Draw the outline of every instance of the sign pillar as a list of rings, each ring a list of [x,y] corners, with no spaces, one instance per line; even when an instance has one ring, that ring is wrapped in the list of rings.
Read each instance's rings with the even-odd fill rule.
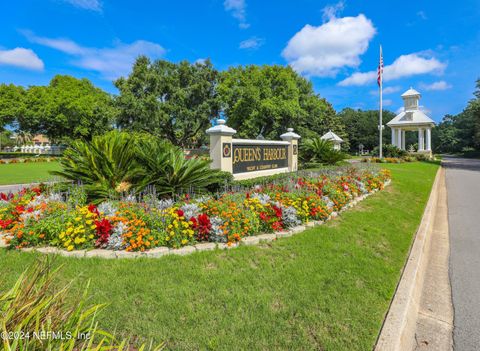
[[[302,138],[298,134],[294,133],[294,132],[293,128],[288,128],[286,133],[285,133],[280,136],[282,140],[287,141],[291,144],[288,147],[288,168],[290,172],[293,172],[298,170],[298,139]]]
[[[217,125],[210,128],[205,132],[210,136],[210,158],[212,159],[211,168],[233,173],[232,160],[232,136],[237,132],[233,128],[227,127],[225,119],[217,119]]]

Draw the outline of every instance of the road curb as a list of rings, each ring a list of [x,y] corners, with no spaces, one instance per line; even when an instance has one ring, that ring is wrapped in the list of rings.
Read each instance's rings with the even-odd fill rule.
[[[422,289],[429,255],[433,225],[441,180],[444,175],[444,168],[440,167],[436,175],[429,198],[421,222],[417,231],[406,263],[389,309],[376,344],[374,350],[377,351],[399,351],[412,350],[414,346],[415,335],[417,318],[419,310],[422,293]]]

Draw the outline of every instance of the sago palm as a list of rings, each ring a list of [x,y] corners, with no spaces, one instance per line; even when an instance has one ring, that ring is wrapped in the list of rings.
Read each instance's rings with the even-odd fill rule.
[[[220,176],[220,171],[210,169],[210,161],[205,159],[197,158],[186,159],[182,150],[165,141],[160,141],[151,137],[146,137],[139,140],[137,149],[139,153],[138,160],[144,169],[145,178],[140,183],[142,187],[151,186],[155,187],[157,194],[162,195],[173,195],[193,190],[197,192],[203,192],[208,185],[219,182]]]
[[[322,139],[318,137],[314,137],[305,140],[301,147],[301,159],[305,162],[315,163],[334,164],[345,159],[345,154],[338,150],[333,150],[333,145],[330,141]]]
[[[83,183],[90,200],[96,201],[118,195],[116,189],[122,184],[124,189],[134,186],[142,175],[143,171],[137,161],[134,137],[130,134],[116,131],[112,131],[103,135],[94,137],[91,142],[79,141],[74,141],[64,153],[61,162],[63,170],[51,173],[73,181],[77,181]]]

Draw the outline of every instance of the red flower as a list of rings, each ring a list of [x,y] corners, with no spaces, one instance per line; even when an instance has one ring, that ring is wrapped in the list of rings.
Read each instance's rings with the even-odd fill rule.
[[[41,189],[39,187],[35,187],[31,189],[32,191],[36,193],[36,194],[38,197],[41,193]]]
[[[269,218],[265,212],[261,212],[259,215],[261,220],[262,219],[264,221],[268,221]]]
[[[0,193],[0,199],[4,201],[8,201],[12,199],[13,197],[13,193],[9,193],[8,195],[4,193]]]
[[[281,218],[282,216],[282,209],[274,205],[273,208],[273,209],[275,212],[276,217]]]
[[[107,243],[111,233],[111,231],[113,227],[111,223],[106,219],[105,218],[100,221],[95,221],[96,229],[96,233],[98,237],[96,241],[96,246],[102,246]]]
[[[246,194],[246,199],[250,199],[250,194],[248,191]]]
[[[25,207],[21,205],[17,205],[15,208],[15,212],[18,214],[20,214],[24,212],[25,211]]]
[[[278,221],[274,222],[272,225],[272,229],[276,231],[282,230],[283,228],[282,223]]]
[[[201,241],[202,240],[208,240],[208,237],[211,230],[211,223],[209,218],[207,214],[201,214],[196,218],[193,217],[189,220],[193,222],[193,227],[197,232],[197,239]]]
[[[180,209],[177,210],[177,215],[180,217],[184,217],[184,211]]]
[[[7,228],[13,221],[10,219],[6,219],[8,220],[0,220],[0,227],[3,229],[7,229]]]
[[[93,204],[89,204],[88,206],[88,210],[92,213],[94,213],[98,215],[99,215],[99,213],[97,207]]]

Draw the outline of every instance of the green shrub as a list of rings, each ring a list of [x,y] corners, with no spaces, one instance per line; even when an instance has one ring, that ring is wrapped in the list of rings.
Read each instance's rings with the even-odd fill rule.
[[[338,164],[337,163],[346,159],[346,154],[338,150],[333,150],[333,145],[330,141],[324,140],[318,137],[307,139],[302,143],[300,150],[300,156],[301,160],[305,163],[320,163],[330,165]]]
[[[100,136],[96,136],[89,142],[80,140],[74,141],[71,144],[64,152],[64,156],[60,162],[63,169],[60,171],[53,171],[52,174],[60,176],[70,180],[83,183],[89,199],[94,200],[116,197],[120,194],[116,190],[119,186],[129,184],[129,186],[137,184],[138,180],[142,174],[142,169],[136,159],[136,152],[134,136],[128,133],[113,131]]]
[[[431,160],[431,158],[429,154],[418,153],[413,156],[419,161],[427,161]]]
[[[140,190],[148,186],[154,186],[158,195],[171,195],[178,194],[192,190],[196,192],[202,192],[209,186],[213,184],[219,184],[225,176],[220,171],[210,169],[211,160],[205,158],[195,157],[188,159],[184,155],[183,150],[173,145],[166,141],[161,141],[157,138],[152,136],[144,136],[137,140],[137,146],[136,150],[138,162],[143,167],[143,179],[138,182],[136,188]]]
[[[382,148],[383,152],[383,157],[399,158],[400,157],[407,156],[408,154],[407,150],[403,150],[394,145],[390,144],[383,144]],[[372,155],[375,156],[379,156],[379,148],[377,145],[372,151]]]

